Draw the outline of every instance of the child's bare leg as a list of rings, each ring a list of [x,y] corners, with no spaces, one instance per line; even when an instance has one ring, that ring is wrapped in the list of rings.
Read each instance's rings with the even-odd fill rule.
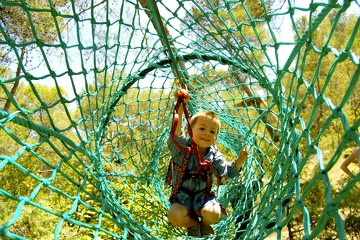
[[[180,227],[191,227],[197,225],[198,223],[197,219],[192,218],[189,214],[189,209],[183,205],[178,203],[175,203],[171,205],[168,215],[168,218],[169,222],[175,226]]]
[[[219,203],[218,203],[214,200],[207,202],[201,210],[202,222],[203,225],[210,225],[216,223],[220,220],[221,214],[221,208]]]

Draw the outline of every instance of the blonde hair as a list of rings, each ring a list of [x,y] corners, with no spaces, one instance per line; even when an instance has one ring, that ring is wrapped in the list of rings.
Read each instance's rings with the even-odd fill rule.
[[[218,134],[221,126],[221,122],[220,119],[217,114],[211,111],[203,111],[198,113],[197,113],[191,117],[190,122],[190,126],[192,127],[196,124],[197,120],[199,117],[203,117],[208,118],[212,120],[218,125],[217,132]]]

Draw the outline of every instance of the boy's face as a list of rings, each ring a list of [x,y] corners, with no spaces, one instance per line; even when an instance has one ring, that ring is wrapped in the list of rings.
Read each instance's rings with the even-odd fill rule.
[[[197,144],[198,148],[200,148],[204,149],[209,147],[214,144],[217,139],[218,133],[218,125],[216,121],[215,120],[208,117],[200,116],[197,120],[194,126],[192,127],[193,137],[194,142]]]

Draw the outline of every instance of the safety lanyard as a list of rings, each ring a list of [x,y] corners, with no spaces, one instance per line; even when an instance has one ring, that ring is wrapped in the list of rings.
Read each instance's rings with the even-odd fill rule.
[[[188,96],[188,93],[184,91],[180,90],[177,91],[178,100],[174,108],[173,115],[173,121],[171,131],[171,137],[174,143],[179,149],[187,152],[191,152],[194,154],[198,161],[199,167],[195,170],[195,174],[199,174],[204,170],[206,170],[211,169],[212,165],[209,161],[203,159],[201,155],[199,153],[198,148],[196,144],[193,139],[193,133],[190,124],[190,117],[189,113],[187,109],[185,100]],[[179,120],[179,116],[178,111],[182,103],[183,107],[183,110],[186,120],[188,123],[188,132],[190,136],[191,142],[191,147],[182,146],[176,139],[175,134],[176,129],[178,125]]]

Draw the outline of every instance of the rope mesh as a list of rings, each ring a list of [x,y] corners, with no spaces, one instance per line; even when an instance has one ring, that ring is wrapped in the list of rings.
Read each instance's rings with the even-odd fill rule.
[[[186,236],[184,229],[173,227],[167,220],[170,190],[164,183],[170,155],[165,144],[170,132],[175,90],[187,86],[192,97],[188,105],[191,115],[201,110],[213,110],[223,121],[217,144],[228,160],[233,159],[244,145],[251,145],[251,154],[240,177],[216,189],[219,200],[231,214],[214,225],[216,239],[263,239],[270,236],[280,239],[287,236],[290,224],[300,238],[311,239],[322,236],[330,223],[334,223],[333,235],[345,240],[346,232],[341,203],[354,192],[358,194],[359,173],[339,188],[331,174],[339,171],[338,164],[349,145],[360,145],[358,109],[360,64],[359,5],[358,1],[216,1],[212,0],[196,1],[135,0],[113,1],[68,1],[0,0],[0,53],[3,60],[0,66],[0,161],[0,236],[12,239],[168,239]],[[322,197],[315,199],[320,209],[314,217],[312,197],[315,191]]]

